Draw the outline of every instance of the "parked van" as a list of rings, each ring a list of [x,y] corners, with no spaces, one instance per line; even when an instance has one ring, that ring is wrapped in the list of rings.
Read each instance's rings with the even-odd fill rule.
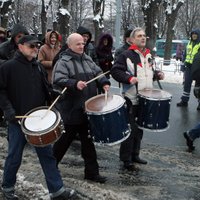
[[[171,57],[172,58],[180,59],[181,61],[182,56],[189,41],[190,40],[172,40]],[[156,40],[156,55],[160,57],[164,57],[165,45],[165,41],[167,40],[163,39],[158,39],[160,40]]]

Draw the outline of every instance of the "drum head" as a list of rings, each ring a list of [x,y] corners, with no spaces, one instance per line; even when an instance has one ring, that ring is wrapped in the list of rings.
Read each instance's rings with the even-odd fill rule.
[[[172,95],[169,93],[163,90],[157,89],[142,89],[144,90],[139,90],[138,93],[139,96],[143,97],[148,99],[159,100],[171,99]]]
[[[119,95],[108,95],[107,101],[106,102],[105,95],[106,94],[100,94],[102,95],[98,95],[92,98],[91,98],[85,102],[85,108],[87,113],[104,113],[104,114],[115,110],[119,108],[124,104],[125,100]]]
[[[47,130],[54,125],[57,120],[57,116],[55,112],[53,110],[43,109],[36,110],[28,114],[29,118],[28,116],[24,121],[24,128],[29,131],[34,132],[41,132],[45,130]]]

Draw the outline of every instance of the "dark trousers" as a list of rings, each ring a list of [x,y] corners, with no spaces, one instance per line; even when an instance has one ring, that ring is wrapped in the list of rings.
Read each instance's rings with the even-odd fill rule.
[[[4,114],[2,110],[0,108],[0,122],[3,122],[3,118]]]
[[[90,137],[88,137],[88,125],[86,122],[85,124],[75,125],[65,125],[65,129],[66,131],[54,145],[53,148],[54,155],[57,161],[57,164],[61,161],[66,152],[78,133],[80,138],[81,144],[81,154],[85,164],[85,176],[90,177],[90,176],[94,176],[99,174],[99,167],[97,161],[97,157],[95,147]]]
[[[138,110],[138,106],[136,105],[131,105],[133,104],[129,101],[131,100],[126,99],[128,113],[129,121],[131,128],[131,133],[129,137],[124,141],[121,143],[120,150],[120,160],[126,162],[130,162],[132,161],[134,157],[139,156],[140,150],[141,142],[143,135],[143,130],[139,129],[136,123],[135,119],[137,116]]]
[[[189,66],[185,68],[184,75],[185,80],[184,81],[183,93],[181,99],[183,102],[188,102],[190,97],[190,93],[192,84],[193,79],[192,81],[191,70],[191,66]]]

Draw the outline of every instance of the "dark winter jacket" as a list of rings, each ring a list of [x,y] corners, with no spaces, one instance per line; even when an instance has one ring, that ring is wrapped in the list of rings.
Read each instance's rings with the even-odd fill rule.
[[[63,98],[61,98],[57,105],[58,108],[61,113],[64,123],[69,125],[72,124],[79,124],[83,123],[87,119],[84,110],[84,105],[85,101],[94,96],[97,95],[97,82],[102,87],[107,84],[111,83],[103,76],[96,81],[89,83],[88,86],[81,91],[77,89],[77,85],[78,81],[88,81],[92,79],[101,73],[102,73],[101,69],[95,64],[89,56],[84,53],[82,55],[74,53],[71,49],[67,49],[64,53],[63,51],[61,58],[57,62],[54,68],[53,73],[53,83],[54,87],[58,87],[62,89],[67,86],[67,90]]]
[[[24,55],[17,50],[14,58],[2,64],[0,68],[0,108],[6,112],[7,110],[12,109],[15,111],[16,115],[22,115],[26,114],[30,110],[39,106],[45,105],[47,99],[49,101],[49,93],[48,88],[47,77],[44,77],[45,71],[39,66],[37,61],[34,58],[32,61],[28,61]]]
[[[20,33],[22,33],[26,35],[28,35],[29,34],[25,27],[20,24],[16,24],[13,28],[11,32],[11,38],[5,42],[1,43],[0,46],[0,65],[6,61],[14,57],[14,54],[17,49],[18,49],[17,45],[14,40],[16,36]]]
[[[2,27],[0,27],[0,35],[1,33],[0,40],[0,44],[6,41],[7,41],[7,37],[6,30]]]
[[[199,87],[200,85],[200,49],[196,55],[195,55],[191,69],[191,71],[192,79],[196,81]]]
[[[200,48],[200,30],[198,29],[196,30],[195,30],[191,32],[191,36],[190,36],[191,38],[187,46],[186,45],[186,50],[184,58],[184,62],[186,66],[191,67],[195,56]],[[192,38],[192,34],[195,33],[198,35],[198,36],[196,40],[193,40]]]
[[[98,61],[98,64],[104,72],[105,72],[111,69],[112,65],[113,58],[112,54],[113,40],[112,36],[109,34],[103,34],[100,38],[98,44],[96,48],[96,53]],[[108,40],[108,44],[106,45],[104,45],[104,39],[106,39]]]

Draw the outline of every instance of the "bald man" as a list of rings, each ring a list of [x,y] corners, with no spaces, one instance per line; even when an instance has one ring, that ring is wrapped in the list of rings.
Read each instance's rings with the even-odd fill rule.
[[[95,147],[93,143],[91,138],[88,133],[88,126],[89,128],[88,120],[86,114],[84,110],[85,101],[92,97],[97,95],[97,81],[100,88],[109,91],[110,83],[106,77],[102,76],[96,81],[91,82],[90,84],[86,84],[86,82],[94,78],[103,72],[93,61],[89,56],[84,53],[84,45],[85,45],[83,37],[77,33],[72,33],[67,39],[67,44],[69,48],[62,53],[61,57],[56,64],[54,68],[53,73],[52,79],[54,87],[58,87],[62,89],[67,86],[67,91],[62,99],[57,103],[57,107],[61,114],[65,127],[66,133],[62,135],[60,139],[54,144],[53,149],[54,155],[57,161],[57,165],[60,162],[77,134],[79,134],[80,139],[81,143],[81,154],[84,160],[85,164],[85,179],[87,179],[95,182],[104,183],[107,179],[99,174],[99,167],[97,161],[97,157]]]

